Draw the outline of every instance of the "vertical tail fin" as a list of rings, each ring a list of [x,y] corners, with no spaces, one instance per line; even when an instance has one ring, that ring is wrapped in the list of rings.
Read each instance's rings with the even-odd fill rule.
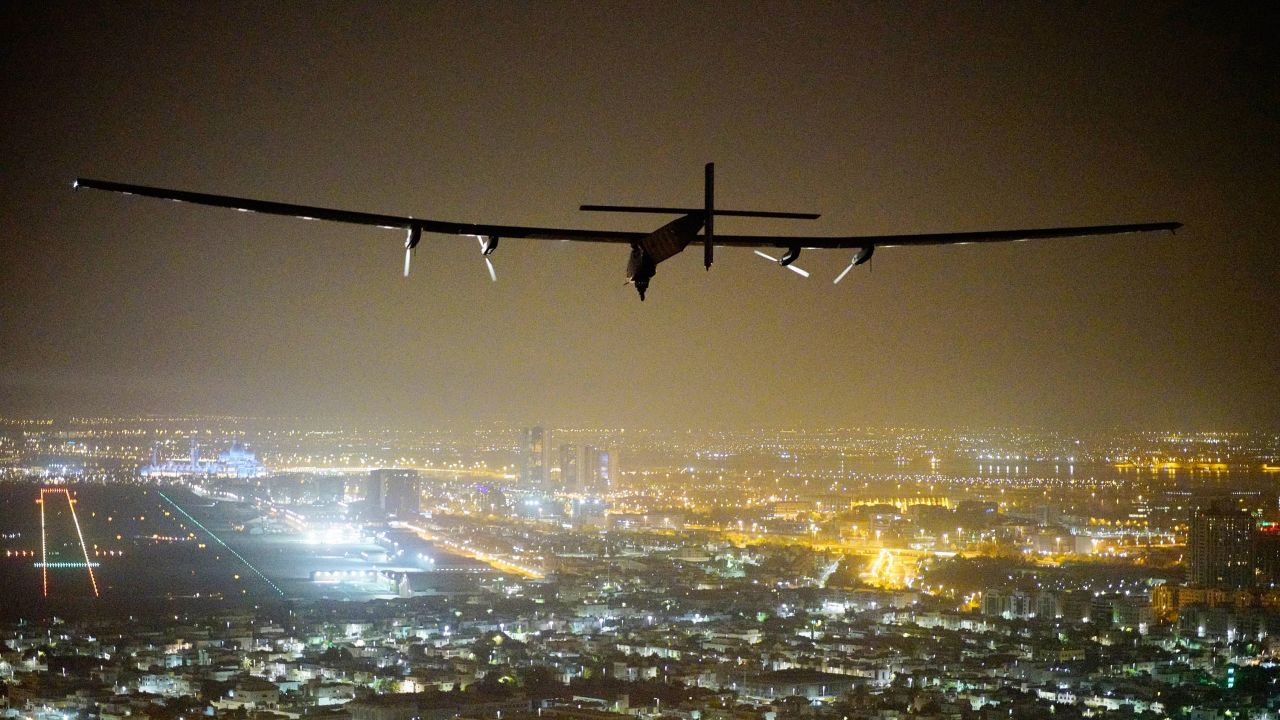
[[[714,218],[714,163],[710,162],[705,165],[704,196],[704,210],[705,214],[704,235],[704,269],[709,270],[713,262]]]

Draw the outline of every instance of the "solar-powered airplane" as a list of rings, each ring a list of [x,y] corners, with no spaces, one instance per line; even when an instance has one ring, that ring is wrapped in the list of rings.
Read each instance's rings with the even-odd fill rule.
[[[806,213],[717,209],[714,203],[714,163],[706,164],[704,202],[701,208],[583,205],[580,210],[678,215],[676,219],[649,233],[611,230],[569,229],[465,223],[307,206],[82,178],[75,181],[74,186],[261,213],[404,230],[404,274],[408,277],[412,256],[424,232],[475,237],[492,280],[497,278],[490,256],[503,238],[619,243],[631,247],[625,279],[636,288],[642,301],[659,264],[701,239],[705,267],[710,270],[715,246],[756,248],[755,253],[808,278],[809,273],[792,264],[804,249],[856,249],[848,266],[832,281],[838,284],[855,267],[869,261],[877,247],[959,244],[1122,234],[1166,230],[1171,232],[1181,227],[1179,222],[870,236],[715,235],[714,222],[717,216],[795,219],[817,219],[819,214]],[[760,248],[775,250],[776,258]]]

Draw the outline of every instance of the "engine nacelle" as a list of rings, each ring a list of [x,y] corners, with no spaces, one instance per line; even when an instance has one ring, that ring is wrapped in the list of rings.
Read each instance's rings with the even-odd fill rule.
[[[784,267],[791,265],[800,256],[801,248],[797,246],[793,246],[788,249],[788,251],[779,258],[779,264]]]
[[[403,275],[408,278],[410,271],[412,256],[421,238],[421,227],[417,225],[412,225],[407,230],[404,246],[405,250]]]
[[[856,256],[852,265],[857,266],[865,263],[870,260],[874,252],[875,248],[875,244],[871,244],[860,250]]]

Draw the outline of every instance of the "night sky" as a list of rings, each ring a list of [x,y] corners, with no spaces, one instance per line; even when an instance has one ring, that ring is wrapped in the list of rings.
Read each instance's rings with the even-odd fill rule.
[[[335,417],[432,426],[493,421],[571,426],[1023,425],[1072,430],[1102,428],[1239,430],[1280,428],[1280,24],[1274,12],[1164,3],[404,3],[24,3],[0,8],[0,414],[186,413]],[[1167,221],[1186,223],[1179,233],[952,247],[886,249],[834,287],[849,251],[806,252],[797,263],[815,274],[808,281],[741,250],[720,250],[709,274],[695,248],[662,264],[644,304],[624,282],[626,246],[506,240],[494,256],[499,282],[491,284],[473,239],[426,235],[409,280],[401,278],[401,234],[70,189],[76,176],[443,220],[646,230],[664,218],[578,213],[580,202],[700,205],[704,162],[716,161],[719,207],[823,212],[816,223],[720,218],[720,233],[876,234]]]

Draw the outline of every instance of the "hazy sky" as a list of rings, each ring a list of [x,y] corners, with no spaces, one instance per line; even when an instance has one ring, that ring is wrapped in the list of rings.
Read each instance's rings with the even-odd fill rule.
[[[0,5],[0,413],[164,412],[333,415],[432,425],[493,419],[520,423],[706,426],[875,424],[1280,429],[1280,40],[1275,12],[1150,3],[256,3],[25,3]],[[1170,234],[882,251],[838,286],[830,284],[851,253],[805,252],[808,281],[741,250],[721,250],[710,274],[694,250],[662,263],[644,304],[623,284],[626,247],[507,240],[494,256],[500,282],[491,283],[472,239],[426,236],[410,279],[402,279],[399,232],[244,214],[69,188],[76,176],[448,220],[646,230],[664,219],[578,213],[580,202],[698,205],[703,162],[716,161],[719,206],[823,212],[817,223],[721,219],[720,232],[894,233],[1181,220],[1185,230]]]

